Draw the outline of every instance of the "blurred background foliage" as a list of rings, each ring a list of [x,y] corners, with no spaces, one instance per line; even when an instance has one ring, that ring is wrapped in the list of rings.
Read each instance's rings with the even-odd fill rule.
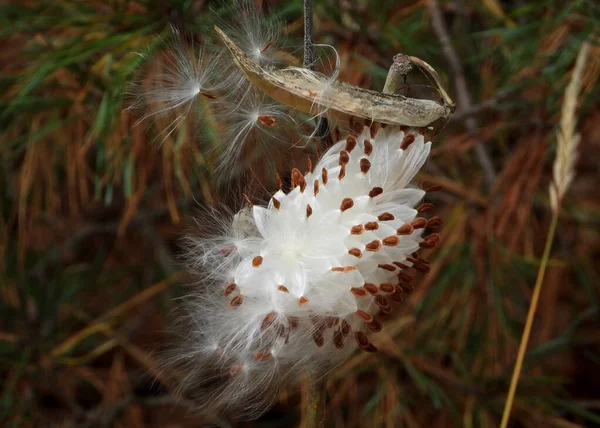
[[[214,180],[215,156],[222,148],[217,137],[219,124],[208,113],[199,131],[189,122],[161,142],[155,139],[167,121],[133,127],[140,113],[127,110],[126,88],[142,58],[131,53],[156,51],[172,26],[203,37],[218,16],[225,21],[231,9],[209,0],[56,0],[3,1],[0,11],[0,130],[0,362],[1,372],[0,420],[8,426],[120,426],[124,427],[199,426],[208,421],[192,413],[193,405],[173,392],[180,374],[161,371],[155,354],[169,339],[167,332],[176,298],[190,281],[178,264],[178,240],[193,227],[193,216],[202,222],[201,206],[242,204],[241,187],[274,190],[273,174],[244,174],[231,184]],[[600,24],[598,4],[591,0],[455,0],[438,4],[463,70],[472,106],[459,103],[455,117],[435,139],[431,158],[418,179],[443,186],[432,201],[446,221],[441,244],[431,252],[432,272],[419,278],[419,287],[378,339],[378,354],[358,353],[330,376],[328,427],[492,427],[498,425],[551,214],[547,193],[563,94],[580,45]],[[578,129],[582,136],[576,179],[565,203],[511,422],[514,427],[600,426],[600,194],[598,190],[600,149],[599,101],[600,46],[595,41],[584,73]],[[381,89],[392,57],[399,52],[420,57],[438,69],[451,96],[457,101],[456,75],[444,52],[426,0],[315,0],[315,41],[336,46],[341,58],[341,80],[367,88]],[[294,426],[301,417],[301,394],[290,389],[263,419],[239,426]],[[302,2],[256,2],[271,16],[282,18],[291,45],[302,46]],[[248,156],[254,172],[286,167],[272,164],[272,159],[297,157],[311,148],[279,149],[278,156]],[[485,172],[475,149],[480,144],[493,163]]]

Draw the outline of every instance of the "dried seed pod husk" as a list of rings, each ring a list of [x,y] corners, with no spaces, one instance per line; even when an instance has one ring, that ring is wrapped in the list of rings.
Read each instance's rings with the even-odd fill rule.
[[[385,124],[424,127],[440,119],[448,120],[454,110],[454,105],[443,105],[431,100],[417,99],[365,89],[335,81],[320,73],[297,67],[278,69],[267,66],[263,67],[243,52],[222,30],[215,26],[215,30],[232,55],[237,66],[253,84],[272,98],[301,112],[311,114],[327,111],[336,119],[349,122],[353,118],[360,118]]]

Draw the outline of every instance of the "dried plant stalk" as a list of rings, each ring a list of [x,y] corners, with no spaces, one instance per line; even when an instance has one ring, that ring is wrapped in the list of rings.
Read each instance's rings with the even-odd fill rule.
[[[574,168],[578,155],[577,151],[580,140],[580,134],[576,133],[575,129],[577,120],[575,115],[576,111],[578,95],[581,88],[583,73],[585,65],[590,48],[590,43],[586,41],[582,45],[579,52],[570,82],[566,88],[561,114],[560,128],[557,134],[557,152],[553,167],[553,179],[549,190],[551,207],[554,212],[557,212],[564,196],[574,178]]]
[[[557,154],[553,168],[553,181],[550,187],[550,197],[553,214],[535,284],[534,289],[513,372],[500,427],[507,428],[515,395],[520,376],[521,370],[541,292],[552,245],[558,222],[560,204],[574,176],[574,165],[577,158],[577,148],[579,141],[579,135],[575,133],[575,111],[584,68],[591,45],[587,41],[582,44],[579,52],[571,80],[566,89],[561,118],[561,126],[558,136],[558,145]]]

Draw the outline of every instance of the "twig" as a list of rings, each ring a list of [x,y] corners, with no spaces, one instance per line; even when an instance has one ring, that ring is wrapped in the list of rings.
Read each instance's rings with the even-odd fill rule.
[[[314,50],[313,27],[313,0],[304,0],[304,6],[303,10],[304,16],[304,56],[303,67],[313,70],[314,68]]]
[[[326,385],[326,377],[322,376],[318,377],[312,373],[308,379],[308,384],[306,400],[306,415],[304,424],[304,428],[323,428],[325,424]]]
[[[469,110],[472,106],[471,96],[468,90],[463,67],[449,37],[446,25],[442,16],[437,0],[429,0],[427,4],[431,17],[433,29],[441,43],[444,54],[449,64],[455,83],[458,103],[461,110]],[[477,159],[485,175],[487,186],[491,188],[496,178],[496,173],[490,157],[485,148],[480,141],[476,141],[474,148]],[[471,135],[475,136],[478,128],[477,122],[474,117],[469,117],[464,121],[467,129]]]
[[[313,35],[313,0],[304,0],[303,12],[304,14],[304,52],[303,67],[313,70],[315,69],[314,38]],[[317,128],[315,134],[315,136],[323,142],[326,147],[331,143],[328,122],[327,118],[320,116],[317,119]]]
[[[517,89],[510,89],[512,90],[501,91],[497,93],[491,98],[481,102],[481,103],[473,105],[468,108],[461,108],[461,110],[455,113],[450,119],[451,123],[452,122],[462,121],[472,117],[472,116],[476,116],[483,112],[490,110],[495,110],[499,109],[502,101],[514,93]]]

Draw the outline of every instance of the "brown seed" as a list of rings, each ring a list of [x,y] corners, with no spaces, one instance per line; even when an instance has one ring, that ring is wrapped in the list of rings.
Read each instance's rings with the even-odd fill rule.
[[[338,180],[340,180],[344,178],[346,173],[346,165],[341,165],[339,174],[338,175]]]
[[[344,337],[345,337],[351,332],[351,328],[347,321],[343,320],[341,326],[341,331]]]
[[[443,221],[440,216],[436,216],[432,217],[427,220],[426,227],[429,228],[433,229],[441,227],[443,225]]]
[[[433,210],[436,207],[431,203],[424,203],[417,207],[417,212],[420,213],[421,213]]]
[[[338,127],[336,126],[333,131],[334,137],[335,137],[334,141],[339,141],[341,138],[341,133]]]
[[[403,139],[400,146],[400,149],[405,150],[415,141],[415,136],[412,134],[406,134]]]
[[[263,257],[261,256],[257,256],[253,258],[252,262],[252,266],[254,267],[258,267],[262,264],[263,260]]]
[[[382,323],[375,319],[374,318],[372,322],[368,324],[369,329],[372,331],[376,333],[381,331],[382,329]]]
[[[356,311],[357,316],[362,320],[367,323],[370,323],[372,320],[373,322],[373,316],[368,313],[360,309]]]
[[[280,190],[282,189],[283,185],[282,179],[281,178],[277,172],[276,175],[276,182],[279,189]]]
[[[360,169],[363,174],[365,174],[369,172],[371,166],[371,162],[366,158],[361,158],[360,161]]]
[[[317,179],[315,179],[313,187],[313,190],[314,196],[318,196],[317,195],[319,192],[319,180]]]
[[[359,346],[362,348],[366,347],[370,343],[368,339],[365,334],[361,331],[357,331],[355,335],[356,340]]]
[[[355,235],[359,235],[363,233],[364,227],[361,225],[356,225],[351,228],[351,234]]]
[[[369,129],[370,131],[370,136],[371,138],[375,138],[376,135],[378,130],[378,124],[377,122],[373,122]]]
[[[385,292],[386,293],[393,293],[395,290],[394,284],[390,283],[381,283],[379,287],[381,291]]]
[[[288,320],[289,322],[290,329],[294,329],[298,327],[299,326],[299,322],[298,318],[294,317],[290,317]]]
[[[379,224],[376,222],[369,222],[365,224],[365,230],[366,230],[370,231],[379,229]]]
[[[436,243],[435,242],[427,241],[426,240],[419,243],[419,245],[421,248],[430,249],[435,247],[436,245]]]
[[[427,220],[425,218],[419,217],[417,218],[411,222],[411,225],[416,229],[420,229],[426,227]]]
[[[273,324],[277,316],[277,313],[273,312],[269,312],[263,319],[260,326],[260,331],[262,332],[264,331]]]
[[[390,306],[389,300],[385,296],[381,295],[377,295],[375,299],[375,303],[381,308],[386,308]]]
[[[333,267],[332,266],[331,271],[336,272],[340,272],[345,273],[357,270],[357,267],[355,266],[346,266],[342,267]]]
[[[264,47],[260,50],[260,53],[264,53],[272,44],[273,42],[272,40],[268,42],[267,42]]]
[[[344,337],[340,331],[338,330],[337,329],[334,333],[333,338],[334,346],[339,349],[342,349],[344,345]]]
[[[289,291],[284,285],[280,285],[276,288],[280,291],[288,293]]]
[[[388,246],[397,246],[400,242],[400,238],[399,238],[396,236],[391,236],[384,238],[382,241],[383,245]]]
[[[339,318],[331,316],[327,317],[326,318],[326,322],[327,328],[331,328],[338,324],[339,322]]]
[[[392,306],[390,305],[382,308],[380,308],[383,315],[384,314],[390,314],[393,310]]]
[[[361,298],[366,296],[367,295],[367,291],[363,288],[359,287],[352,287],[350,290],[354,296]]]
[[[292,189],[299,185],[300,188],[300,192],[304,192],[305,189],[307,184],[305,179],[303,175],[297,168],[293,168],[292,170],[291,177],[291,185]]]
[[[234,376],[243,371],[244,371],[244,365],[240,364],[236,364],[231,366],[229,372],[230,376]]]
[[[309,299],[305,296],[301,296],[298,300],[299,307],[300,306],[302,306],[306,305],[309,301]]]
[[[261,351],[255,353],[255,359],[261,361],[267,361],[271,359],[272,358],[272,354],[270,350],[262,352],[259,352]]]
[[[394,272],[396,269],[396,267],[390,264],[378,264],[378,267],[385,270],[392,272]]]
[[[371,343],[369,343],[368,347],[364,348],[365,351],[370,353],[374,353],[378,351],[378,348],[376,347]]]
[[[238,294],[237,296],[233,297],[231,301],[229,302],[229,306],[234,309],[240,306],[243,302],[244,298],[242,294]]]
[[[426,264],[418,262],[413,264],[413,268],[423,273],[427,273],[432,269]]]
[[[429,234],[425,239],[425,240],[430,241],[437,243],[440,241],[440,234],[438,233],[431,233],[433,234]]]
[[[389,296],[394,301],[398,303],[399,303],[403,302],[404,298],[405,297],[403,292],[395,292]]]
[[[341,203],[340,208],[341,211],[343,212],[353,207],[354,205],[354,201],[350,198],[344,198]]]
[[[394,220],[395,217],[390,213],[386,212],[384,212],[378,216],[378,220],[381,221],[390,221]]]
[[[360,258],[362,255],[362,253],[360,249],[356,248],[351,248],[348,252],[349,254],[354,256],[355,257]]]
[[[405,223],[397,229],[397,234],[402,236],[403,235],[409,235],[413,233],[414,229],[413,225],[409,223]]]
[[[242,193],[243,196],[250,207],[253,207],[254,205],[247,195],[244,193]]]
[[[307,203],[306,212],[306,216],[308,219],[311,215],[313,211],[310,205],[308,204]]]
[[[375,187],[369,192],[369,196],[372,198],[374,198],[378,196],[383,193],[383,189],[380,187]]]
[[[357,144],[357,139],[353,136],[351,135],[346,138],[346,142],[345,151],[350,152],[355,148]]]
[[[273,207],[274,205],[275,209],[279,210],[281,205],[280,201],[278,200],[274,197],[272,197]]]
[[[410,291],[414,290],[414,285],[409,283],[407,284],[402,284],[403,289],[405,293],[412,292]]]
[[[234,292],[237,286],[235,283],[231,283],[226,287],[224,292],[224,296],[228,296],[233,292]]]
[[[365,246],[366,251],[375,252],[379,251],[379,250],[381,247],[381,243],[379,240],[375,240],[365,245],[367,246]]]
[[[310,155],[307,155],[307,170],[306,174],[311,173],[313,168],[312,161],[310,157]]]
[[[318,347],[322,347],[323,346],[325,341],[322,333],[318,331],[317,331],[313,333],[313,339],[315,343]]]
[[[371,343],[367,337],[363,332],[360,331],[356,333],[355,337],[357,342],[360,347],[368,352],[376,352],[377,348]]]
[[[343,150],[340,152],[339,159],[339,165],[345,166],[349,161],[349,154],[347,151]]]
[[[393,262],[393,264],[397,266],[401,269],[408,269],[409,267],[409,266],[400,262]]]
[[[403,272],[401,272],[398,274],[398,278],[404,283],[409,283],[411,282],[413,278],[409,275]]]
[[[199,93],[206,98],[210,99],[211,100],[215,100],[217,97],[215,95],[202,91],[199,92]]]
[[[364,287],[364,289],[372,295],[377,295],[379,291],[378,286],[372,283],[365,283],[363,287]]]
[[[273,116],[267,115],[258,115],[257,121],[260,125],[264,126],[271,127],[275,126],[276,122],[275,118]]]
[[[354,117],[352,116],[350,119],[350,124],[351,134],[357,136],[361,134],[363,129],[364,125]]]
[[[323,168],[322,171],[322,181],[323,185],[326,185],[328,181],[328,173],[327,169]]]
[[[370,140],[365,140],[364,145],[364,153],[367,157],[368,156],[373,152],[373,146]]]

